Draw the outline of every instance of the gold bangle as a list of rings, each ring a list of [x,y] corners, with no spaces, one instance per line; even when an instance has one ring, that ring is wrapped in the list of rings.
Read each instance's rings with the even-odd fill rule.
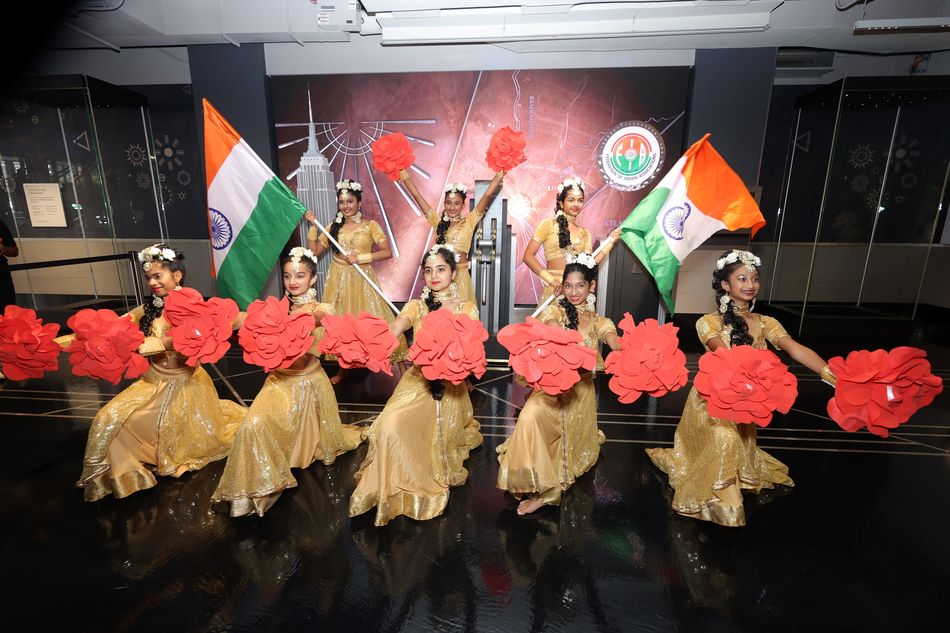
[[[601,250],[602,253],[606,255],[610,253],[616,242],[612,239],[608,238],[605,242]]]
[[[371,253],[365,253],[357,255],[357,264],[367,264],[373,261]]]
[[[831,371],[830,366],[826,364],[820,371],[819,374],[820,378],[831,385],[836,386],[836,378],[835,374]]]
[[[554,276],[550,272],[546,270],[542,270],[539,276],[542,281],[546,285],[553,285],[555,280]]]
[[[310,226],[307,233],[307,239],[310,241],[317,241],[317,228],[314,226]]]

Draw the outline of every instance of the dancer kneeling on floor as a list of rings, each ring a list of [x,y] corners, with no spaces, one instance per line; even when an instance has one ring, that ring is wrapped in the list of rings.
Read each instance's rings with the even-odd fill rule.
[[[136,322],[146,338],[138,351],[151,362],[148,371],[104,406],[94,418],[88,434],[82,474],[76,486],[83,488],[85,501],[96,501],[110,494],[120,498],[157,485],[155,474],[178,477],[227,456],[235,432],[247,412],[243,406],[228,400],[220,400],[210,377],[200,365],[192,367],[185,365],[185,358],[173,350],[169,324],[163,317],[164,301],[168,294],[179,289],[185,278],[184,255],[164,244],[156,244],[140,251],[139,258],[152,296],[125,316]],[[73,334],[56,339],[65,349],[70,344]]]
[[[727,526],[741,526],[746,523],[741,491],[755,492],[778,485],[793,486],[787,466],[756,446],[756,426],[710,417],[705,401],[694,386],[690,391],[679,423],[675,432],[673,448],[653,448],[645,450],[656,466],[669,475],[670,486],[674,489],[673,510],[683,515]],[[824,360],[813,351],[792,339],[776,319],[752,312],[760,285],[757,267],[761,265],[759,258],[747,251],[730,250],[722,254],[713,273],[712,284],[720,311],[702,316],[696,326],[698,336],[707,350],[744,345],[766,350],[767,342],[789,354],[793,359],[832,383],[836,380]]]
[[[382,526],[401,514],[420,521],[441,515],[448,501],[450,487],[464,484],[468,475],[463,463],[471,450],[483,443],[466,386],[440,380],[428,381],[418,367],[414,366],[405,373],[379,416],[367,432],[369,443],[368,453],[357,475],[358,484],[350,500],[350,516],[358,516],[376,506],[375,525]],[[478,319],[477,307],[471,302],[460,299],[454,282],[457,264],[453,251],[438,245],[429,251],[423,263],[425,286],[422,298],[409,301],[389,328],[397,336],[411,327],[417,332],[425,315],[436,310],[446,310]]]
[[[338,455],[356,448],[361,442],[361,428],[342,424],[333,388],[317,357],[317,340],[309,350],[286,369],[273,369],[251,405],[246,418],[235,438],[233,448],[212,499],[229,502],[231,517],[255,513],[261,516],[276,502],[283,490],[298,486],[290,468],[305,468],[318,460],[328,465],[333,463]],[[332,305],[316,302],[317,259],[313,252],[296,246],[282,262],[283,283],[291,304],[290,313],[306,312],[313,314],[317,328],[324,315],[334,313]]]
[[[521,411],[511,437],[497,448],[499,465],[498,486],[522,500],[518,507],[518,514],[528,514],[545,505],[559,505],[562,493],[595,464],[599,456],[600,446],[605,440],[604,434],[597,428],[595,387],[592,372],[583,372],[580,381],[567,391],[556,396],[540,391],[532,391]],[[584,345],[598,350],[598,368],[604,367],[599,352],[601,341],[613,349],[620,349],[620,344],[615,326],[609,318],[595,314],[595,292],[598,265],[590,254],[568,254],[561,287],[564,296],[554,302],[541,313],[540,320],[547,324],[576,330],[583,334]]]

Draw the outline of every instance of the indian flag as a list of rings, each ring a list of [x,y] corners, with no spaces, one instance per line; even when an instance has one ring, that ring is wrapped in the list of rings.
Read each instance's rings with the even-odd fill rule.
[[[218,295],[234,299],[242,309],[258,298],[266,280],[292,232],[307,209],[269,168],[216,109],[203,98],[205,159],[208,191],[209,225],[213,254],[213,271],[216,276]]]
[[[675,310],[672,295],[673,282],[685,257],[717,231],[751,227],[753,236],[766,222],[746,186],[709,142],[707,135],[693,144],[647,197],[643,199],[621,224],[621,237],[654,278],[664,302],[671,313]]]

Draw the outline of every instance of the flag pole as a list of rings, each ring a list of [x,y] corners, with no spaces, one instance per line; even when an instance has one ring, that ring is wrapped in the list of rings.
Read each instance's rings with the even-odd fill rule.
[[[396,307],[386,296],[381,289],[362,269],[357,263],[350,263],[356,270],[390,307],[397,316],[401,312]],[[319,221],[314,218],[313,222],[315,225],[339,251],[345,257],[350,255]]]
[[[536,317],[559,295],[551,294],[543,303],[539,305],[535,311],[531,315],[531,317]],[[597,249],[596,248],[590,257],[595,257],[605,248],[608,243],[612,243],[614,240],[607,239],[601,242]]]

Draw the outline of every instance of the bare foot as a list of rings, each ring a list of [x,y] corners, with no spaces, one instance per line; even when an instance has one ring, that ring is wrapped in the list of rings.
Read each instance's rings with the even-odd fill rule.
[[[340,368],[338,372],[332,377],[328,380],[332,384],[338,384],[344,380],[347,374],[346,369]]]
[[[533,513],[539,509],[544,505],[542,501],[533,498],[524,500],[518,505],[517,514],[520,516]]]

